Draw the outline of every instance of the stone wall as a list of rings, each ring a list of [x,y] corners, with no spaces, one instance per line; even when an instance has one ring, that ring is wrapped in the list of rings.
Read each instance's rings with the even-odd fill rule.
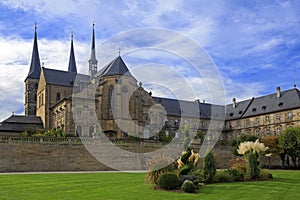
[[[112,170],[111,168],[101,163],[89,153],[89,152],[83,144],[72,144],[55,142],[51,143],[37,142],[6,142],[0,141],[0,172],[17,172],[40,171],[99,171]],[[131,170],[146,169],[146,163],[152,158],[146,154],[142,154],[142,156],[137,156],[136,152],[152,152],[163,147],[167,148],[158,143],[143,143],[135,142],[137,143],[119,144],[117,145],[124,150],[129,152],[124,155],[126,162],[120,162],[120,157],[109,155],[104,159],[110,159],[112,163],[119,163],[118,169]],[[231,151],[231,147],[225,146],[216,146],[213,150],[216,160],[218,168],[228,168],[230,165],[230,160],[234,157]],[[95,151],[99,156],[103,149],[96,149]],[[175,157],[181,153],[179,152],[174,152]],[[271,161],[273,165],[280,165],[280,163],[275,163]],[[268,159],[264,161],[268,164],[269,160]],[[181,147],[179,143],[177,147]],[[103,145],[97,145],[103,147]]]

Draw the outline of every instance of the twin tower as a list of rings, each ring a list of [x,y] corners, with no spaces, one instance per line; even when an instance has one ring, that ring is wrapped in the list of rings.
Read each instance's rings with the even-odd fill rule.
[[[36,115],[37,99],[37,94],[38,86],[40,78],[41,70],[41,65],[38,48],[37,37],[37,33],[36,31],[37,27],[35,23],[34,34],[33,50],[32,53],[30,67],[29,72],[24,82],[25,82],[25,102],[24,106],[25,110],[25,115]],[[97,64],[98,62],[96,58],[95,45],[95,39],[94,24],[93,22],[92,38],[91,55],[89,61],[88,59],[89,65],[89,75],[90,77],[94,77],[96,75],[97,71]],[[77,70],[73,43],[73,33],[71,36],[71,44],[69,60],[68,69],[68,73],[70,73],[77,74]]]

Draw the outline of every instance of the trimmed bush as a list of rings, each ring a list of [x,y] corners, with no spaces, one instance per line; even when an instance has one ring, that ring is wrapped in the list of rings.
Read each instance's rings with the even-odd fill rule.
[[[212,182],[213,180],[214,175],[215,177],[216,171],[216,162],[214,158],[213,153],[210,151],[205,157],[203,163],[203,173],[205,177],[205,178],[208,182]]]
[[[215,183],[226,182],[234,182],[234,177],[226,172],[227,171],[218,171],[216,175],[214,177],[214,181]]]
[[[247,169],[247,174],[250,179],[257,179],[259,176],[260,171],[258,165],[257,157],[255,153],[251,151],[250,151],[247,156],[248,160],[248,163],[249,165]]]
[[[181,190],[188,193],[195,193],[197,189],[196,185],[191,181],[187,180],[185,181],[184,182],[181,187]]]
[[[159,176],[158,181],[158,186],[162,189],[168,190],[172,190],[177,188],[179,184],[179,180],[176,174],[174,173],[172,173],[168,172],[170,173],[165,173]]]
[[[193,175],[183,175],[179,177],[179,186],[183,186],[181,185],[187,180],[188,180],[192,182],[194,183],[192,184],[198,185],[199,183],[199,178],[197,176]]]
[[[244,173],[243,173],[238,170],[233,168],[228,168],[230,169],[225,170],[225,172],[232,176],[233,176],[235,182],[236,181],[243,181],[244,179]]]

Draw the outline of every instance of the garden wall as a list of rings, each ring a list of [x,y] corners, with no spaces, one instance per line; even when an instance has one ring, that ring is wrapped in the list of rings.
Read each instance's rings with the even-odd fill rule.
[[[62,141],[45,141],[45,139],[35,139],[23,141],[23,139],[6,138],[6,140],[0,139],[0,172],[18,172],[41,171],[97,171],[112,170],[112,169],[101,163],[90,154],[83,144],[77,141],[72,141],[68,140]],[[136,154],[131,152],[151,152],[163,147],[161,143],[141,142],[122,142],[117,144],[119,147],[129,152],[125,156],[127,162],[119,162],[119,160],[113,160],[114,163],[120,163],[122,169],[131,170],[142,169],[140,168],[146,169],[145,163],[152,158],[146,156],[144,156],[137,158]],[[218,169],[219,168],[228,168],[230,164],[229,162],[233,157],[230,146],[215,146],[213,152],[216,159]],[[115,159],[114,156],[108,155],[107,159]],[[180,152],[173,152],[177,155]],[[95,153],[101,153],[101,151]]]

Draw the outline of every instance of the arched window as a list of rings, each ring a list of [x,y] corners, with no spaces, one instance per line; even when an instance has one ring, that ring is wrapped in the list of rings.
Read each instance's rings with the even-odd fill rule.
[[[81,137],[82,135],[82,126],[81,125],[77,125],[76,130],[76,136]]]
[[[58,91],[56,95],[56,101],[60,101],[61,97],[61,95]]]
[[[113,118],[112,107],[113,106],[112,101],[113,89],[112,85],[109,89],[108,104],[109,108],[108,106],[108,118],[111,119]]]
[[[94,126],[89,126],[89,137],[93,137],[94,130]]]

